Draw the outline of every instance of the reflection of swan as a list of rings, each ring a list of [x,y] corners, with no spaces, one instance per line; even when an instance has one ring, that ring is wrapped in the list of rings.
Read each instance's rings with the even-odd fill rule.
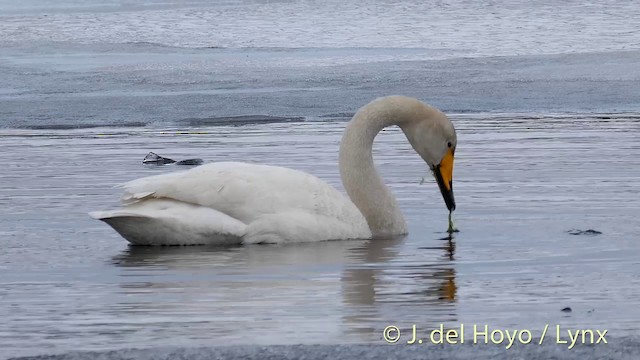
[[[268,333],[278,335],[278,339],[298,342],[312,334],[315,341],[329,342],[339,337],[342,341],[375,342],[384,327],[391,323],[418,323],[426,327],[436,327],[443,323],[457,322],[455,265],[452,261],[455,242],[396,237],[388,239],[319,242],[284,246],[188,247],[149,247],[131,246],[110,260],[119,275],[119,293],[132,296],[121,297],[115,305],[117,318],[141,317],[140,323],[147,324],[145,318],[150,314],[165,326],[167,322],[175,322],[175,328],[186,331],[183,337],[214,334],[218,342],[238,343],[250,336]],[[416,247],[424,242],[435,246]]]
[[[435,246],[412,248],[403,251],[418,255],[419,262],[407,261],[407,253],[401,254],[402,249],[385,240],[373,241],[361,250],[362,263],[346,267],[341,277],[341,281],[344,307],[343,314],[344,329],[366,341],[377,339],[385,326],[391,324],[419,322],[423,326],[436,326],[445,322],[455,322],[457,317],[455,306],[457,289],[455,268],[453,262],[455,246],[452,235]]]
[[[414,251],[433,250],[439,252],[444,251],[441,257],[434,262],[430,254],[425,254],[424,258],[430,260],[420,265],[410,265],[403,264],[396,268],[392,267],[385,263],[398,256],[398,240],[387,240],[373,241],[360,248],[355,248],[350,251],[356,255],[359,251],[364,255],[360,260],[366,267],[353,266],[346,268],[342,278],[343,285],[349,287],[351,291],[345,291],[346,302],[352,305],[372,305],[377,301],[385,302],[384,298],[397,303],[402,296],[410,299],[406,302],[446,302],[455,301],[457,287],[455,283],[455,270],[451,265],[455,250],[455,243],[451,235],[443,245],[428,247],[420,247]],[[398,286],[401,282],[396,277],[409,279],[411,291],[386,291],[384,295],[378,294],[376,299],[375,288],[381,286],[380,282],[385,276],[385,272],[395,280],[389,282],[389,286]],[[357,285],[360,291],[352,291]]]
[[[375,100],[359,110],[347,126],[340,145],[339,162],[341,177],[350,200],[323,181],[307,173],[280,167],[230,162],[211,163],[187,171],[142,178],[125,184],[124,209],[90,213],[95,218],[105,221],[130,242],[136,244],[206,244],[295,242],[358,238],[384,237],[407,233],[406,223],[394,197],[376,171],[372,157],[372,144],[376,135],[385,127],[399,125],[414,149],[432,169],[449,211],[455,209],[452,187],[453,158],[457,139],[453,125],[443,113],[415,99],[401,96],[390,96]]]
[[[111,259],[111,263],[117,267],[141,269],[145,268],[176,271],[197,269],[208,274],[215,273],[218,268],[221,272],[238,270],[244,273],[254,273],[260,275],[277,272],[276,268],[288,271],[292,268],[299,269],[308,266],[313,268],[352,262],[350,258],[352,249],[358,249],[370,240],[349,240],[351,241],[306,243],[294,244],[285,247],[277,246],[270,247],[252,246],[215,247],[211,246],[185,247],[152,247],[130,246],[121,253]]]

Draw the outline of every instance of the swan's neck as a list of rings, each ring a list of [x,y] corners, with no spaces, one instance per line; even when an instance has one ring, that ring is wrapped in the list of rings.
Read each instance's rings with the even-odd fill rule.
[[[404,127],[411,117],[403,107],[384,104],[378,106],[374,103],[361,109],[347,125],[340,146],[339,158],[340,172],[343,184],[348,195],[364,216],[374,237],[381,237],[407,233],[407,226],[396,200],[389,188],[383,182],[374,165],[372,151],[373,142],[377,134],[385,127],[396,125]]]

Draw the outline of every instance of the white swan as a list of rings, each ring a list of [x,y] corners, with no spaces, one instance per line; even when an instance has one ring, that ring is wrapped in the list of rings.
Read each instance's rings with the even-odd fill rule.
[[[372,147],[375,136],[385,127],[397,125],[402,129],[413,148],[432,169],[448,209],[452,212],[455,208],[452,183],[454,155],[457,139],[453,125],[442,112],[415,99],[402,96],[389,96],[374,100],[360,109],[346,126],[339,150],[339,165],[341,177],[349,198],[315,176],[299,171],[281,167],[233,162],[220,162],[203,165],[184,171],[142,178],[124,184],[123,209],[89,213],[94,218],[106,222],[131,243],[143,245],[175,245],[296,242],[383,237],[407,233],[406,223],[393,195],[383,182],[375,168],[372,156]]]

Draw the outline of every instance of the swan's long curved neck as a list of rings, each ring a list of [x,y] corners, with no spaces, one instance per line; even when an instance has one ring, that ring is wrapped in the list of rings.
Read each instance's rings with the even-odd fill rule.
[[[372,151],[373,142],[377,134],[385,127],[397,125],[403,128],[411,121],[411,107],[397,103],[388,98],[372,102],[358,111],[347,125],[340,145],[339,160],[341,178],[347,194],[365,217],[374,237],[402,234],[407,233],[407,226],[396,200],[391,191],[384,183],[374,166]]]

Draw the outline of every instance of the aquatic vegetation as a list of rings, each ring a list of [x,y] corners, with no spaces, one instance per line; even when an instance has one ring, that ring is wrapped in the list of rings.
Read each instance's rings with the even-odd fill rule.
[[[459,232],[459,229],[456,228],[453,220],[452,213],[454,212],[450,211],[449,213],[448,222],[448,230],[446,230],[450,233]]]

